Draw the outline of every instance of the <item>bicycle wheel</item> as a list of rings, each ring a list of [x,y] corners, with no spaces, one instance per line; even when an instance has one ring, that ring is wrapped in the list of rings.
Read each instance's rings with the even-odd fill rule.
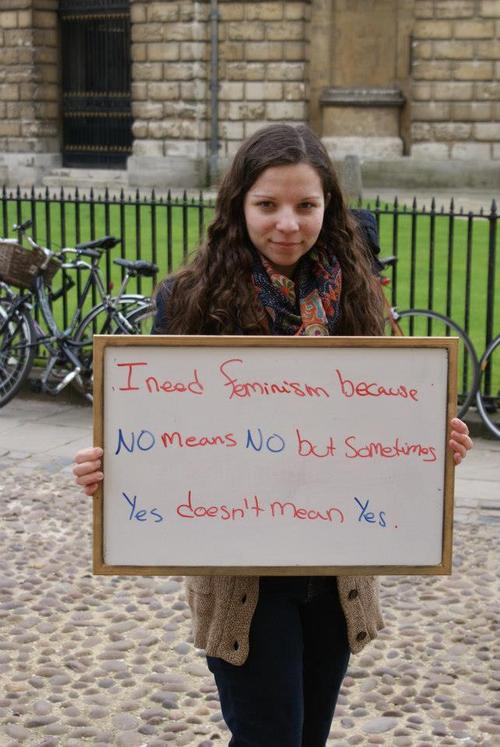
[[[494,369],[493,360],[493,354],[497,350],[497,358],[500,351],[500,334],[492,340],[481,358],[479,366],[482,376],[488,367],[491,373],[491,386],[492,394],[487,397],[481,393],[481,388],[479,387],[476,394],[476,402],[478,411],[483,421],[489,430],[498,438],[500,438],[500,420],[499,416],[500,406],[500,389],[498,381],[498,375],[499,371],[498,364]],[[496,423],[494,420],[494,415],[496,415]]]
[[[444,337],[455,336],[459,338],[458,363],[458,386],[459,398],[458,417],[463,418],[475,396],[478,387],[480,371],[476,351],[470,339],[463,329],[451,319],[432,310],[422,309],[410,309],[402,311],[396,311],[397,321],[405,336],[440,336]]]
[[[148,305],[135,310],[127,316],[127,319],[134,329],[133,334],[144,335],[150,335],[154,319],[156,312],[155,308],[150,305]]]
[[[8,402],[15,396],[26,379],[32,366],[35,350],[36,333],[30,314],[24,309],[15,307],[11,301],[3,298],[0,307],[0,408]]]
[[[72,382],[75,388],[83,394],[89,402],[93,402],[93,367],[92,363],[93,351],[93,334],[135,334],[135,328],[121,308],[104,304],[100,304],[92,309],[82,321],[69,344],[74,346],[74,351],[80,360],[81,364],[81,372]],[[135,309],[136,312],[142,309]]]

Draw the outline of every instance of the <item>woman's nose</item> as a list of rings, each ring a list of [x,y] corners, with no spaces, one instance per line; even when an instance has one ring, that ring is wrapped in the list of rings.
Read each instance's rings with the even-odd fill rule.
[[[277,217],[276,226],[277,230],[284,232],[290,232],[297,231],[299,227],[298,221],[296,216],[293,210],[286,209],[281,211]]]

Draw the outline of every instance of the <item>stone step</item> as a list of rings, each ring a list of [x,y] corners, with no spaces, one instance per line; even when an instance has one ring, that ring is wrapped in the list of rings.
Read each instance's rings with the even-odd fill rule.
[[[58,188],[62,187],[70,189],[77,187],[80,191],[84,189],[88,190],[92,188],[101,190],[107,187],[111,190],[117,190],[128,187],[127,176],[126,170],[86,169],[64,168],[53,169],[47,176],[42,179],[42,185],[51,188]]]

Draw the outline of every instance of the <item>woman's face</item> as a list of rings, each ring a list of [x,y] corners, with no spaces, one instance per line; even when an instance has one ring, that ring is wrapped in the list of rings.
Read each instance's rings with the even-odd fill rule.
[[[264,171],[246,193],[244,201],[244,213],[248,234],[255,248],[272,263],[275,269],[288,277],[291,277],[301,257],[313,247],[321,230],[325,207],[325,199],[320,177],[313,167],[306,163],[270,167]]]

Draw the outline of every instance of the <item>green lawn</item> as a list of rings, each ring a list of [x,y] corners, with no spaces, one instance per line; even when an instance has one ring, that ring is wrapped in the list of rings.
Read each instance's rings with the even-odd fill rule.
[[[479,355],[485,348],[489,267],[489,220],[485,217],[476,217],[469,223],[466,217],[457,216],[453,222],[452,252],[448,252],[450,224],[448,216],[436,216],[434,223],[434,242],[431,236],[431,218],[427,215],[418,214],[413,250],[412,245],[412,211],[399,213],[396,230],[391,208],[382,207],[380,217],[380,242],[383,255],[397,253],[399,259],[395,278],[396,304],[400,310],[410,307],[432,308],[450,316],[461,326],[467,328]],[[107,264],[107,275],[117,289],[122,271],[111,263],[111,257],[125,256],[130,259],[141,258],[155,261],[159,267],[158,279],[179,266],[185,257],[198,246],[214,210],[209,204],[200,208],[197,201],[184,204],[180,201],[167,204],[159,202],[154,206],[130,201],[92,204],[67,202],[63,210],[58,202],[8,200],[3,207],[0,234],[12,235],[11,227],[14,222],[34,216],[36,220],[36,237],[39,242],[57,248],[109,234],[122,237],[122,244],[114,249]],[[138,288],[132,281],[128,290],[150,293],[154,282],[144,279]],[[500,304],[496,303],[492,334],[498,333],[500,326]],[[495,277],[495,298],[499,296],[500,274],[497,258]],[[470,275],[467,281],[467,260],[468,232],[470,232]],[[76,305],[76,293],[71,291],[67,313]],[[496,243],[500,245],[500,221],[498,221]],[[428,287],[431,266],[433,275],[432,290]],[[495,384],[498,390],[499,371],[495,371]],[[54,290],[61,284],[56,275]],[[387,289],[390,297],[394,291]]]

